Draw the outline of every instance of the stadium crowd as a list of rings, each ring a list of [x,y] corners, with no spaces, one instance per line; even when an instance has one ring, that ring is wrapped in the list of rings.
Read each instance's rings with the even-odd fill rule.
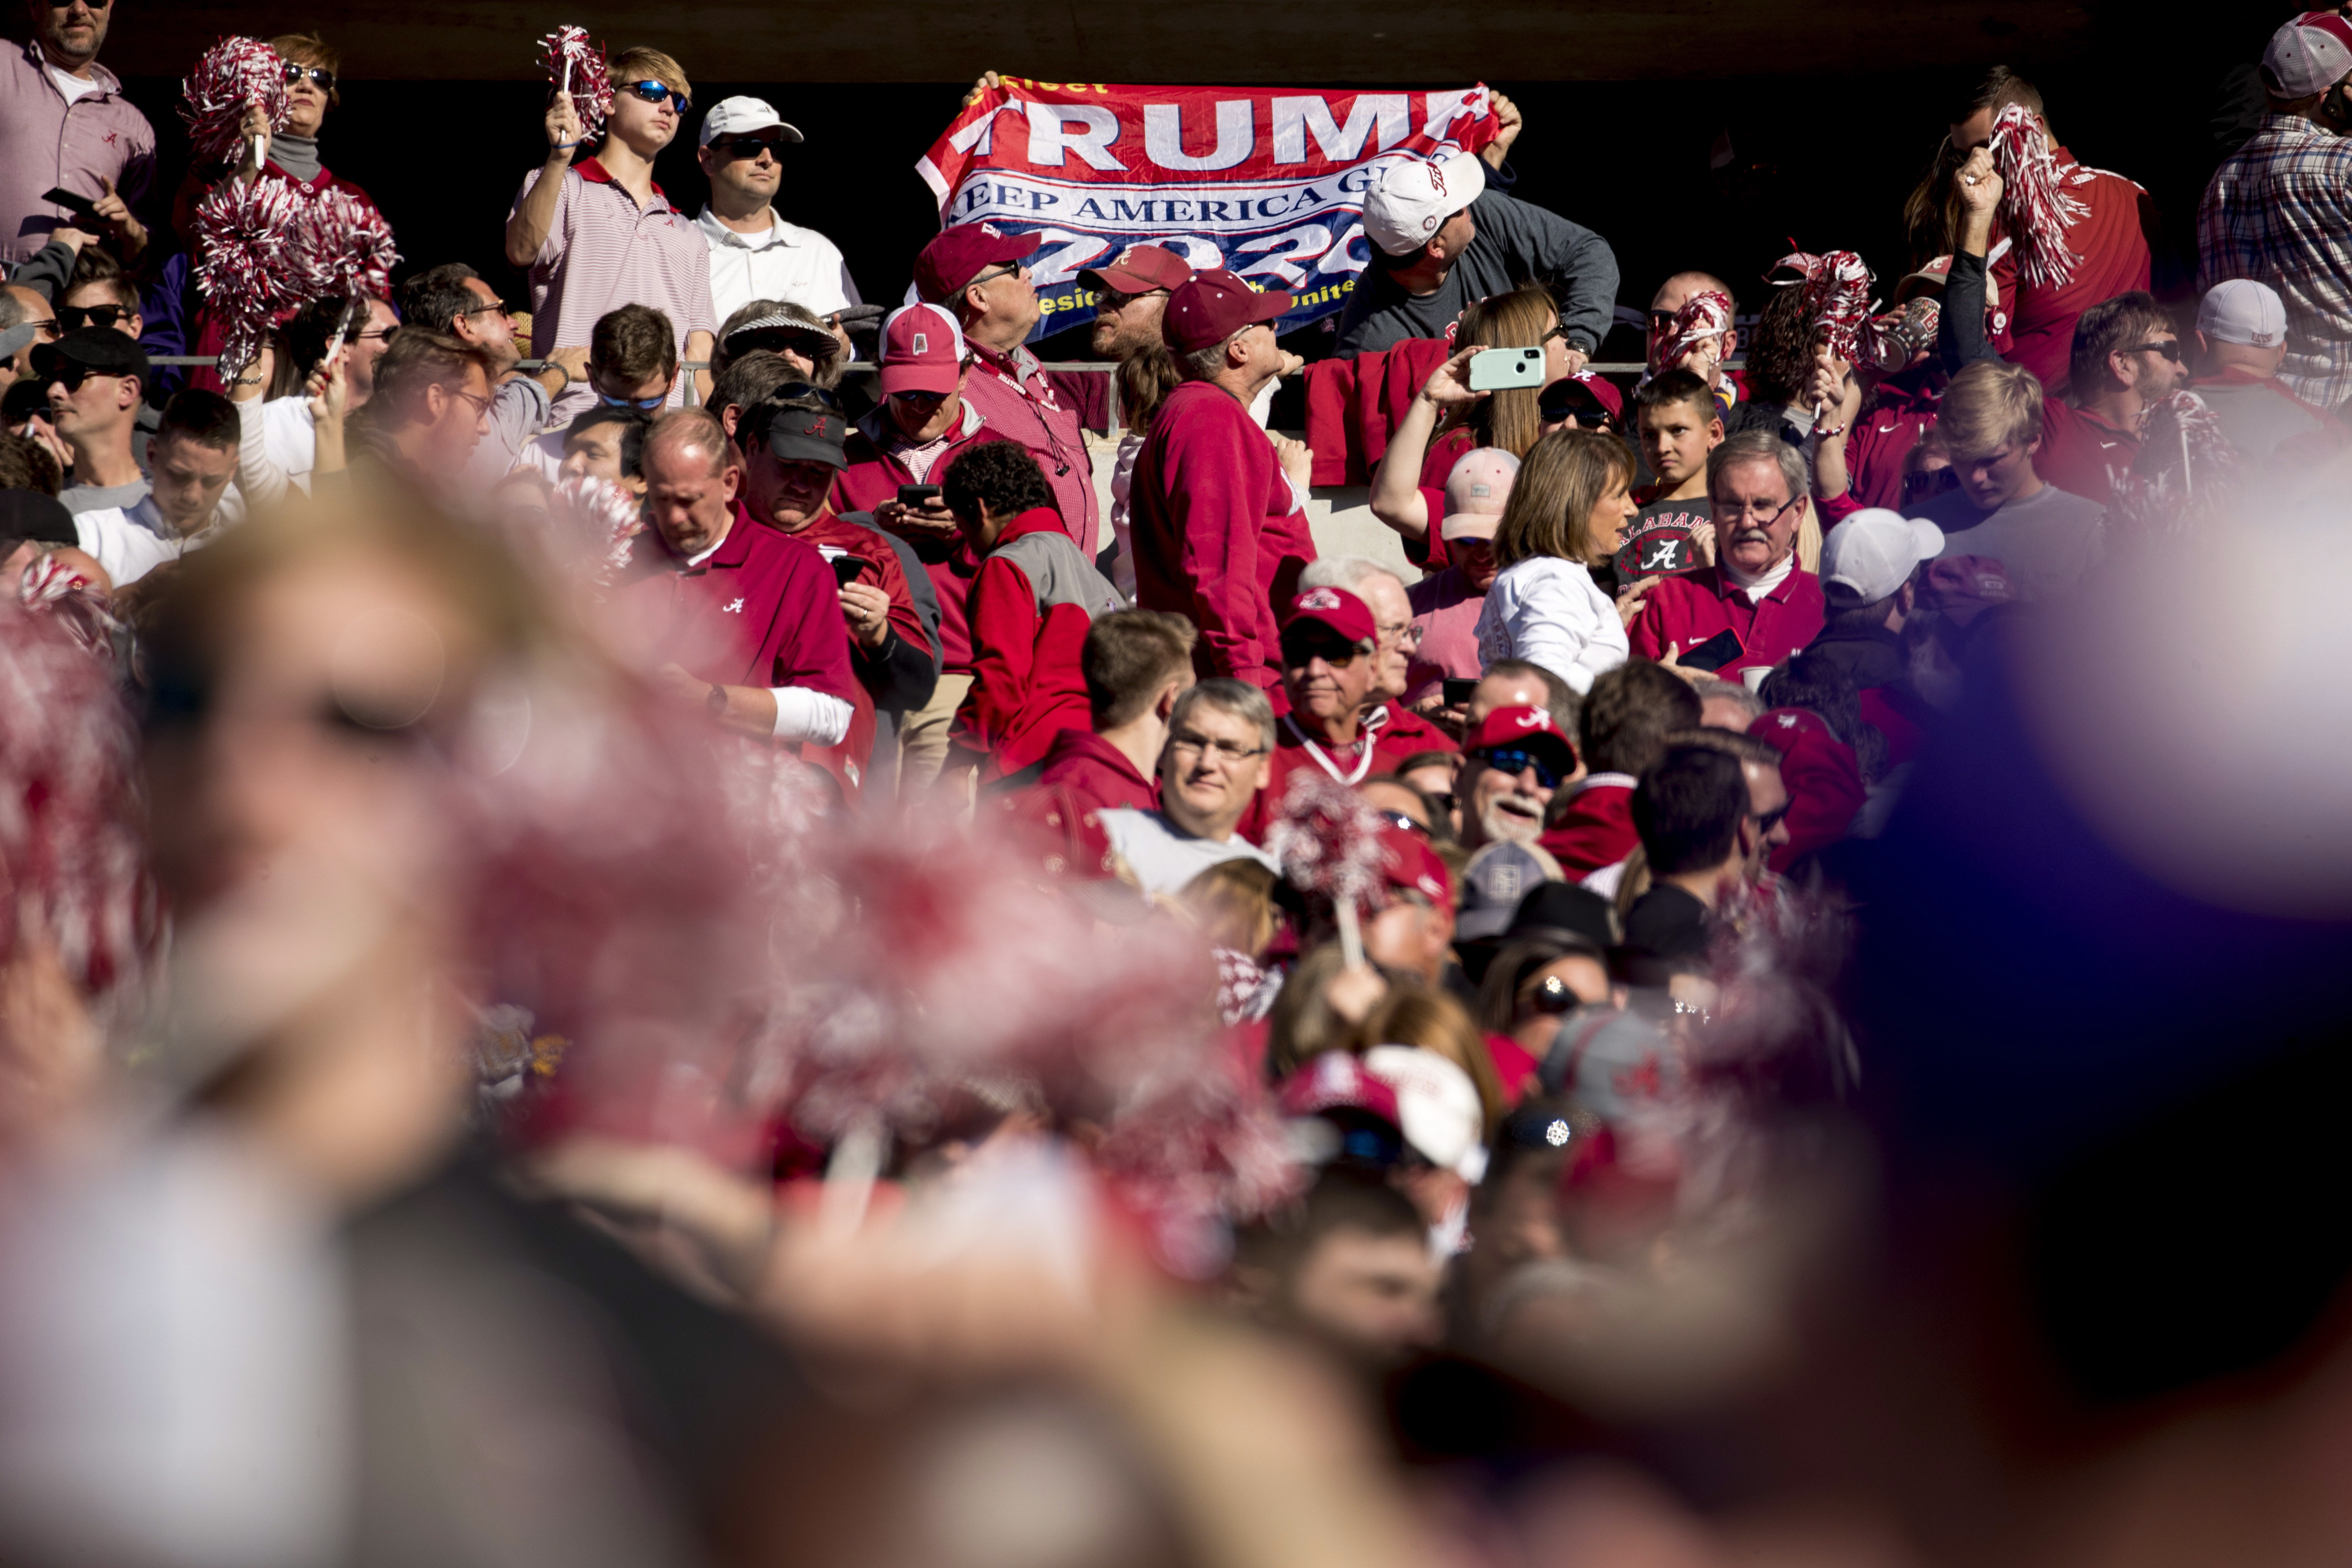
[[[601,134],[556,90],[503,228],[523,300],[412,232],[389,293],[303,303],[237,363],[227,300],[205,292],[198,209],[225,184],[367,194],[331,171],[340,58],[317,32],[275,37],[292,112],[160,192],[152,129],[102,63],[109,0],[36,0],[0,89],[0,1556],[26,1563],[1884,1563],[2341,1561],[2346,1350],[2279,1331],[2232,1362],[2213,1319],[2139,1331],[2116,1206],[2198,1149],[2212,1074],[2149,1072],[2128,1110],[2003,1120],[1990,1084],[2073,1105],[2074,1068],[2015,1058],[1999,1001],[2055,994],[2078,929],[2178,899],[2260,915],[2303,962],[2244,1028],[2280,1040],[2347,900],[2269,903],[2231,878],[2267,860],[2334,868],[2308,821],[2341,786],[2262,788],[2245,726],[2322,727],[2196,661],[2273,658],[2274,575],[2333,584],[2352,425],[2352,20],[2332,9],[2288,20],[2261,62],[2266,112],[2206,187],[2187,285],[2165,296],[2147,194],[2056,141],[2065,106],[1997,68],[1951,113],[1906,216],[1919,243],[1885,301],[1837,317],[1833,256],[1792,256],[1779,288],[1685,270],[1655,281],[1639,375],[1592,369],[1624,280],[1605,236],[1507,194],[1518,110],[1484,151],[1376,163],[1361,211],[1368,262],[1324,359],[1276,341],[1291,297],[1145,243],[1084,274],[1111,401],[1037,360],[1033,237],[947,226],[915,256],[906,303],[869,307],[832,240],[774,212],[792,124],[751,96],[705,105],[668,54],[619,51]],[[2221,1236],[2238,1218],[2204,1192],[2160,1217],[2169,1268],[2229,1268],[2237,1305],[2297,1291]],[[2227,990],[2231,942],[2182,920],[2131,952],[2153,991]],[[2305,1344],[2304,1393],[2243,1393],[2235,1447],[2175,1399]],[[2179,1103],[2195,1135],[2065,1185],[2115,1127]],[[1358,484],[1380,552],[1318,551],[1331,488]],[[710,201],[689,216],[653,182],[655,156],[692,135]],[[2340,1106],[2340,1049],[2268,1098]],[[1480,354],[1536,353],[1538,382],[1492,388]],[[1284,381],[1304,380],[1305,431],[1266,428]],[[1890,1008],[1967,1061],[1898,1049]],[[2043,828],[2069,789],[2124,804]]]

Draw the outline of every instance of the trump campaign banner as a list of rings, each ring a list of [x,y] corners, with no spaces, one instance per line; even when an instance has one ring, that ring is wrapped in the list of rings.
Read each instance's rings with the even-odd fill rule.
[[[916,167],[940,201],[942,226],[983,222],[1006,234],[1034,234],[1039,249],[1027,260],[1044,311],[1030,341],[1089,320],[1097,296],[1077,280],[1080,270],[1106,264],[1133,244],[1160,245],[1201,268],[1224,266],[1262,289],[1291,290],[1297,298],[1276,328],[1285,332],[1341,310],[1370,257],[1360,217],[1364,192],[1380,161],[1480,150],[1499,130],[1486,86],[1445,89],[1339,91],[1050,83],[1000,77],[1002,84],[966,106]]]

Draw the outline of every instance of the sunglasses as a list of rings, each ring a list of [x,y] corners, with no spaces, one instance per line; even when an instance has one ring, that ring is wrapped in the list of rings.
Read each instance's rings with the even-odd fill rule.
[[[783,139],[781,134],[744,135],[716,140],[709,145],[724,160],[755,159],[763,152],[780,160]]]
[[[1958,469],[1948,467],[1905,475],[1901,486],[1902,496],[1906,500],[1939,494],[1955,487],[1958,482]]]
[[[1334,669],[1345,668],[1363,656],[1363,650],[1354,644],[1336,640],[1303,639],[1296,642],[1286,640],[1282,647],[1287,668],[1299,668],[1318,658]]]
[[[57,321],[62,331],[75,331],[88,327],[112,328],[136,312],[131,308],[120,305],[100,305],[89,307],[60,306],[57,310]]]
[[[322,92],[331,92],[334,89],[337,79],[334,72],[320,66],[304,66],[289,61],[283,68],[283,81],[289,87],[297,84],[306,78]]]
[[[659,81],[648,79],[625,85],[624,89],[643,101],[658,106],[667,100],[674,100],[677,112],[682,115],[689,109],[689,99],[686,93]]]
[[[78,392],[89,376],[118,376],[123,374],[100,371],[77,362],[66,362],[38,378],[38,384],[45,391],[50,384],[62,384],[69,395]]]
[[[971,279],[965,287],[976,287],[991,282],[1000,278],[1016,275],[1024,270],[1023,263],[1008,264],[986,270]]]
[[[1425,839],[1430,837],[1430,828],[1403,811],[1376,808],[1376,815],[1391,825]]]
[[[1575,1011],[1585,1004],[1559,975],[1547,976],[1531,988],[1522,1001],[1522,1007],[1536,1014],[1558,1016]]]
[[[667,403],[667,392],[641,399],[623,397],[599,392],[598,395],[601,407],[631,408],[650,412],[660,408]]]
[[[1759,826],[1759,835],[1768,835],[1781,824],[1791,807],[1785,805],[1779,809],[1766,815],[1751,817]]]
[[[1547,788],[1557,787],[1561,776],[1550,763],[1521,748],[1491,748],[1483,754],[1487,766],[1496,771],[1515,776],[1532,768],[1540,785]]]
[[[755,352],[781,353],[789,350],[811,359],[826,357],[839,353],[839,342],[819,329],[767,328],[751,331],[740,331],[726,341],[726,349],[730,355],[739,357]]]
[[[2183,356],[2180,342],[2177,339],[2159,342],[2142,342],[2115,351],[2122,353],[2156,353],[2169,362],[2177,363],[2181,363]]]
[[[763,401],[789,401],[803,399],[812,399],[837,411],[841,406],[837,395],[833,392],[804,382],[793,382],[781,384],[769,392]]]
[[[106,10],[111,0],[84,0],[88,9],[95,12]],[[53,10],[61,10],[69,9],[76,0],[47,0],[48,7]]]

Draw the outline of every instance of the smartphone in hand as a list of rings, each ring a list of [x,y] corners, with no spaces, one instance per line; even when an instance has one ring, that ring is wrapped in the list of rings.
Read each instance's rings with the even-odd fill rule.
[[[1727,628],[1680,653],[1676,661],[1682,668],[1714,672],[1738,657],[1745,651],[1737,633]]]
[[[1477,678],[1445,678],[1441,681],[1443,703],[1447,707],[1466,707],[1472,699],[1478,682]]]
[[[54,187],[44,193],[40,200],[66,208],[74,215],[75,226],[85,230],[94,230],[105,226],[105,220],[98,216],[93,200],[60,187]]]
[[[941,487],[934,485],[910,485],[898,487],[897,498],[900,505],[910,510],[922,510],[937,502],[941,493]]]

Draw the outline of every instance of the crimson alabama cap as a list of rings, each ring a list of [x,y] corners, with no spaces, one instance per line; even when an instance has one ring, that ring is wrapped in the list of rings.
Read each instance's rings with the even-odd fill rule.
[[[1363,1067],[1376,1079],[1390,1086],[1398,1106],[1400,1126],[1407,1143],[1432,1164],[1475,1183],[1485,1173],[1484,1107],[1474,1081],[1459,1064],[1426,1047],[1385,1043],[1364,1052]]]
[[[953,314],[941,305],[919,303],[898,309],[886,319],[881,336],[879,379],[884,395],[909,392],[950,393],[956,390],[965,355],[964,340]]]
[[[1380,830],[1382,874],[1388,888],[1417,893],[1430,900],[1434,907],[1451,909],[1454,901],[1451,873],[1425,839],[1417,833],[1391,824]]]
[[[2250,279],[2232,279],[2215,285],[2203,298],[2199,310],[2198,330],[2210,339],[2263,348],[2279,347],[2284,341],[2286,321],[2282,299],[2270,286]]]
[[[1195,272],[1190,279],[1174,289],[1162,319],[1163,343],[1174,353],[1188,353],[1219,343],[1248,325],[1276,321],[1290,310],[1294,296],[1283,291],[1259,291],[1227,268],[1211,268]]]
[[[2277,29],[2265,50],[2262,63],[2263,78],[2284,99],[2299,99],[2324,91],[2352,72],[2352,23],[2334,10],[2305,12]]]
[[[782,133],[782,139],[795,143],[803,142],[803,133],[781,120],[776,110],[765,100],[747,96],[733,96],[721,100],[709,109],[699,133],[699,145],[707,147],[718,137],[740,135],[774,128]]]
[[[1279,1086],[1276,1099],[1280,1111],[1286,1118],[1299,1118],[1336,1111],[1358,1111],[1402,1128],[1396,1092],[1385,1082],[1366,1071],[1355,1055],[1333,1049],[1318,1055]]]
[[[1172,291],[1192,278],[1194,270],[1186,260],[1162,247],[1139,245],[1129,247],[1106,268],[1081,269],[1078,279],[1088,288],[1133,295],[1161,289]]]
[[[1473,755],[1491,750],[1515,748],[1552,757],[1562,774],[1574,771],[1577,760],[1574,747],[1547,710],[1534,707],[1512,707],[1495,710],[1485,718],[1464,749]]]
[[[1436,162],[1404,156],[1384,165],[1366,195],[1361,214],[1366,235],[1382,252],[1395,257],[1409,254],[1424,245],[1451,216],[1469,206],[1485,190],[1484,164],[1475,155],[1460,151]]]
[[[916,260],[912,279],[920,299],[936,304],[951,299],[987,268],[1016,263],[1039,247],[1035,236],[1001,234],[990,224],[958,225],[944,229],[925,246]]]
[[[1323,586],[1307,589],[1295,597],[1280,623],[1285,633],[1295,625],[1307,621],[1327,627],[1352,644],[1370,649],[1379,639],[1375,616],[1360,598],[1342,589]]]
[[[1921,562],[1933,560],[1944,548],[1945,537],[1937,525],[1925,519],[1906,519],[1890,509],[1870,508],[1853,513],[1832,530],[1822,546],[1819,575],[1824,588],[1840,587],[1857,605],[1873,605],[1897,592]]]
[[[1441,538],[1448,542],[1463,539],[1491,540],[1498,526],[1521,460],[1505,448],[1482,447],[1465,453],[1450,469],[1444,487],[1444,514],[1441,522]]]

